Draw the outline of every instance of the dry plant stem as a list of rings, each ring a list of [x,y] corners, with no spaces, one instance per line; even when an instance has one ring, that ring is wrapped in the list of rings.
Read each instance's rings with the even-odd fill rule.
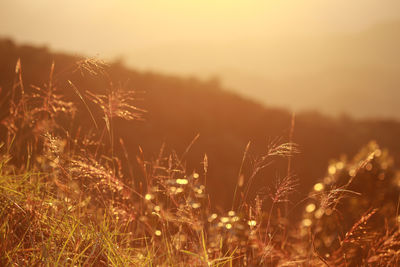
[[[293,139],[295,124],[295,114],[293,111],[291,119],[291,124],[289,136],[289,143],[292,144],[293,144]],[[289,155],[288,158],[287,175],[288,176],[292,175],[291,173],[292,161],[293,151],[293,147],[290,147]],[[288,208],[288,203],[286,203],[284,209],[285,207],[285,216],[287,216]]]
[[[267,157],[265,157],[261,159],[257,159],[255,162],[255,167],[254,165],[253,169],[252,173],[247,182],[246,185],[244,192],[245,192],[243,197],[241,205],[239,207],[239,212],[241,211],[247,201],[247,199],[251,186],[252,183],[258,172],[263,169],[272,164],[272,162],[265,162],[265,161]]]
[[[270,231],[270,226],[271,218],[273,210],[275,203],[275,201],[273,201],[270,208],[268,218],[265,232],[265,236],[264,243],[268,242],[267,241],[268,236],[270,240],[269,242],[270,242],[272,238],[269,233]]]
[[[293,111],[291,121],[291,126],[289,136],[289,143],[292,144],[293,144],[293,140],[295,124],[295,114]],[[288,158],[287,175],[287,176],[291,175],[291,164],[293,153],[293,149],[291,146],[289,154],[290,152],[290,154]]]
[[[81,100],[88,111],[91,118],[97,130],[99,128],[93,114],[88,105],[84,99],[81,93],[80,93],[78,88],[69,80],[68,81],[68,82],[74,90]]]
[[[207,154],[204,154],[203,163],[204,179],[204,186],[207,186],[207,181],[208,165],[208,158]]]
[[[241,164],[239,170],[238,176],[238,180],[236,184],[233,196],[232,202],[232,206],[231,210],[234,210],[234,208],[236,200],[236,196],[238,188],[238,187],[242,187],[244,182],[244,177],[242,173],[243,168],[245,160],[246,160],[247,156],[250,146],[251,142],[249,141],[245,148],[242,159]]]
[[[188,153],[191,149],[192,147],[196,142],[199,138],[200,137],[200,133],[198,133],[193,139],[191,142],[186,148],[179,161],[182,162]]]

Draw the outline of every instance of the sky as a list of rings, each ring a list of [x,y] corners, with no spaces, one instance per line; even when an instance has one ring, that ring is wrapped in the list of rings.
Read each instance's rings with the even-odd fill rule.
[[[99,53],[109,56],[128,54],[130,49],[143,49],[150,46],[159,46],[177,43],[223,43],[241,41],[255,42],[282,35],[305,34],[315,34],[339,31],[357,31],[381,21],[399,17],[400,2],[396,0],[336,0],[332,1],[308,0],[287,1],[283,0],[150,0],[143,1],[129,0],[71,0],[65,1],[43,0],[1,0],[0,11],[1,34],[11,36],[19,40],[50,44],[53,48],[89,53]]]
[[[131,0],[71,0],[65,1],[43,0],[0,0],[0,36],[12,38],[18,42],[45,45],[56,51],[62,51],[107,59],[122,58],[127,65],[143,70],[149,70],[178,75],[192,75],[204,78],[219,76],[225,85],[238,93],[270,105],[282,106],[294,109],[325,108],[322,100],[318,98],[314,102],[306,100],[302,91],[307,84],[297,87],[284,81],[293,79],[306,80],[311,76],[315,77],[333,68],[342,68],[335,51],[341,50],[346,51],[353,49],[357,53],[358,47],[347,49],[346,42],[358,34],[380,24],[400,20],[400,0],[298,0],[294,1],[278,0],[150,0],[143,1]],[[358,114],[349,107],[343,106],[326,112],[336,113],[341,111]],[[293,92],[296,97],[291,100],[285,96]],[[376,114],[381,116],[391,115],[389,111],[384,114]],[[376,64],[375,60],[369,63]]]

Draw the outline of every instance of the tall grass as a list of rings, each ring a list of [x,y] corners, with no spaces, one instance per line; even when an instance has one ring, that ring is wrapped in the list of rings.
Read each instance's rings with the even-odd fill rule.
[[[135,158],[145,180],[138,179],[130,167],[121,162],[128,162],[129,155],[123,141],[115,133],[115,120],[142,120],[145,111],[136,107],[136,92],[117,87],[108,74],[106,64],[93,60],[82,60],[68,70],[72,74],[99,76],[107,83],[109,90],[105,92],[88,91],[77,87],[71,76],[56,74],[54,64],[50,68],[48,83],[40,86],[24,87],[21,63],[17,62],[14,82],[9,91],[8,115],[1,120],[4,129],[0,152],[0,264],[23,266],[284,266],[385,266],[398,264],[400,243],[398,205],[400,177],[393,167],[391,157],[374,143],[370,144],[353,160],[342,159],[329,165],[326,177],[314,186],[313,191],[299,203],[290,203],[290,197],[301,180],[291,173],[290,159],[286,176],[276,180],[276,186],[260,192],[254,197],[249,193],[254,179],[265,168],[271,168],[275,157],[289,158],[300,151],[290,138],[289,142],[272,141],[264,155],[249,157],[250,143],[246,146],[238,177],[231,210],[218,211],[210,204],[206,184],[209,159],[205,156],[198,172],[186,170],[185,157],[191,146],[181,155],[161,147],[158,157],[153,162],[145,158],[141,150]],[[288,215],[295,209],[304,209],[303,217],[297,222],[288,222]],[[62,90],[73,90],[77,97],[75,101],[65,99]],[[78,117],[86,111],[92,123],[83,125]]]

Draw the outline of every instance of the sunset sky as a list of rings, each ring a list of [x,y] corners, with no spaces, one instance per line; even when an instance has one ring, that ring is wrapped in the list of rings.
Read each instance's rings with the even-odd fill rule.
[[[400,19],[400,0],[338,0],[332,1],[310,0],[285,1],[273,0],[164,0],[148,0],[144,1],[124,0],[73,0],[65,1],[43,0],[1,0],[0,5],[0,36],[9,37],[20,43],[29,43],[48,46],[54,50],[101,57],[106,59],[123,58],[128,65],[143,70],[152,70],[170,74],[191,75],[206,78],[217,75],[221,78],[224,84],[240,93],[264,103],[298,109],[319,108],[318,103],[322,100],[308,101],[301,98],[303,87],[310,87],[306,83],[296,88],[291,84],[286,84],[286,79],[292,80],[296,77],[303,81],[322,72],[347,66],[355,61],[344,62],[348,57],[342,51],[359,51],[358,47],[347,47],[349,40],[359,40],[355,36],[380,24],[391,23]],[[354,69],[364,64],[364,54],[359,54]],[[367,63],[375,66],[377,59],[386,57],[373,55]],[[346,105],[326,112],[352,111]],[[370,40],[369,47],[376,48],[375,38],[365,37]],[[292,100],[284,95],[292,92],[297,92]],[[268,93],[270,87],[278,88]],[[390,115],[390,111],[378,115]]]
[[[356,0],[352,1],[340,0],[330,1],[308,0],[289,1],[279,0],[191,0],[149,0],[145,1],[123,0],[93,0],[83,1],[75,0],[63,1],[41,0],[3,0],[0,4],[0,22],[2,26],[0,32],[4,36],[10,36],[25,42],[29,41],[41,44],[47,44],[55,48],[87,53],[99,53],[106,56],[129,55],[133,49],[144,49],[150,46],[170,45],[175,43],[188,42],[222,43],[240,41],[257,42],[283,35],[304,34],[324,34],[332,32],[345,32],[358,31],[377,23],[400,17],[400,2],[396,0]]]

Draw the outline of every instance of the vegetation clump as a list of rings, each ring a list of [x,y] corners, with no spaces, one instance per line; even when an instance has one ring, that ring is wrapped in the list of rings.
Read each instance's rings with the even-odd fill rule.
[[[185,159],[191,145],[182,156],[162,146],[157,157],[150,161],[140,148],[135,160],[141,175],[135,173],[123,139],[119,138],[116,122],[142,120],[146,111],[136,106],[137,93],[115,85],[108,74],[106,64],[92,60],[80,60],[70,70],[70,74],[97,77],[107,84],[107,91],[101,93],[78,88],[71,77],[56,74],[51,66],[48,80],[44,85],[25,88],[20,61],[16,65],[14,82],[9,95],[8,112],[1,120],[3,126],[0,154],[0,265],[101,266],[233,266],[385,266],[398,264],[400,242],[398,204],[400,177],[389,154],[372,141],[352,160],[342,159],[330,163],[326,176],[314,186],[313,191],[301,202],[294,204],[290,200],[300,181],[290,170],[290,164],[285,176],[276,180],[275,186],[264,188],[251,195],[253,180],[277,158],[291,158],[300,148],[292,142],[272,142],[263,155],[252,157],[249,153],[250,142],[245,149],[230,210],[218,210],[211,204],[207,191],[208,158],[206,154],[197,169],[188,170]],[[298,222],[288,221],[291,211],[304,207],[304,214]],[[63,95],[60,86],[66,86],[75,93],[76,99],[69,99]],[[83,112],[90,113],[91,125],[80,123],[79,116]]]

